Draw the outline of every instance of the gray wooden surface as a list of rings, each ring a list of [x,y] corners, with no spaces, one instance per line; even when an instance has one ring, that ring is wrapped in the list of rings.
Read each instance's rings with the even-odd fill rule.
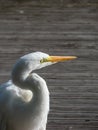
[[[56,64],[52,66],[45,68],[36,72],[44,78],[47,82],[50,92],[51,102],[51,107],[47,126],[47,130],[98,130],[98,6],[97,1],[93,1],[89,0],[83,3],[71,3],[63,0],[59,1],[53,1],[54,3],[47,1],[34,1],[34,0],[26,2],[22,1],[20,2],[15,0],[11,1],[6,0],[2,0],[0,6],[0,83],[6,82],[10,77],[11,70],[13,65],[18,58],[23,55],[32,52],[36,51],[40,51],[45,52],[51,55],[73,55],[78,56],[77,60],[61,63]]]

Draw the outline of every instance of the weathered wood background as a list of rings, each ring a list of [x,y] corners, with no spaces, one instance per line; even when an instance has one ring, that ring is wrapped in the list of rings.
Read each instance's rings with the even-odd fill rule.
[[[47,130],[98,130],[98,1],[96,0],[69,0],[32,0],[24,1],[10,0],[1,0],[0,3],[0,84],[10,79],[10,75],[12,67],[16,60],[21,56],[28,53],[36,51],[40,51],[48,53],[52,55],[75,55],[79,57],[76,60],[64,63],[59,63],[55,65],[45,68],[36,72],[39,74],[46,80],[49,87],[51,100],[51,107],[47,126]]]

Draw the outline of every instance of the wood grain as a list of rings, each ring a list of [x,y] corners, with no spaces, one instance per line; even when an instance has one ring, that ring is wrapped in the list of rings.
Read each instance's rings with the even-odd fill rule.
[[[51,106],[47,128],[47,130],[98,130],[98,10],[96,1],[91,2],[87,3],[67,3],[63,1],[55,4],[55,0],[54,3],[44,1],[44,3],[41,1],[31,1],[25,2],[21,1],[20,3],[17,1],[2,1],[2,6],[0,6],[0,82],[2,83],[10,79],[11,70],[16,60],[21,56],[28,53],[36,51],[40,51],[45,52],[51,55],[74,55],[79,57],[76,60],[64,63],[59,63],[49,67],[43,69],[36,72],[40,75],[46,80],[49,87],[51,100],[50,99]]]

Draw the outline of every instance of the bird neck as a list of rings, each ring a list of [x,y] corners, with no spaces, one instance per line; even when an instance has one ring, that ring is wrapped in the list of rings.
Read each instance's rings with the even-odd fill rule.
[[[12,72],[12,79],[13,83],[23,89],[29,89],[26,85],[25,80],[26,82],[27,77],[28,77],[32,70],[32,68],[30,69],[31,68],[27,65],[25,65],[26,63],[24,59],[22,62],[22,59],[20,63],[20,59],[15,65]]]
[[[27,68],[26,69],[25,71],[24,68],[15,68],[15,71],[13,71],[12,76],[12,80],[15,85],[22,89],[26,89],[26,90],[28,89],[32,91],[33,95],[32,99],[27,103],[26,104],[27,109],[30,109],[27,111],[32,111],[32,109],[37,111],[41,109],[47,110],[48,112],[49,106],[49,92],[45,81],[39,76],[37,74],[31,73],[31,70]],[[34,108],[35,106],[35,109]]]

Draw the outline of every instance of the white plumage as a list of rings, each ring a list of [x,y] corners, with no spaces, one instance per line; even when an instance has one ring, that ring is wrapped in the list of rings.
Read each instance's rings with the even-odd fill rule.
[[[12,79],[5,83],[0,86],[0,130],[46,130],[47,116],[48,116],[49,108],[49,93],[45,80],[38,75],[32,72],[34,70],[39,69],[46,66],[51,65],[57,62],[67,60],[75,59],[77,57],[72,56],[68,57],[69,56],[64,57],[58,56],[50,56],[47,54],[40,52],[34,52],[36,53],[31,53],[24,56],[19,59],[14,66],[12,72]]]

